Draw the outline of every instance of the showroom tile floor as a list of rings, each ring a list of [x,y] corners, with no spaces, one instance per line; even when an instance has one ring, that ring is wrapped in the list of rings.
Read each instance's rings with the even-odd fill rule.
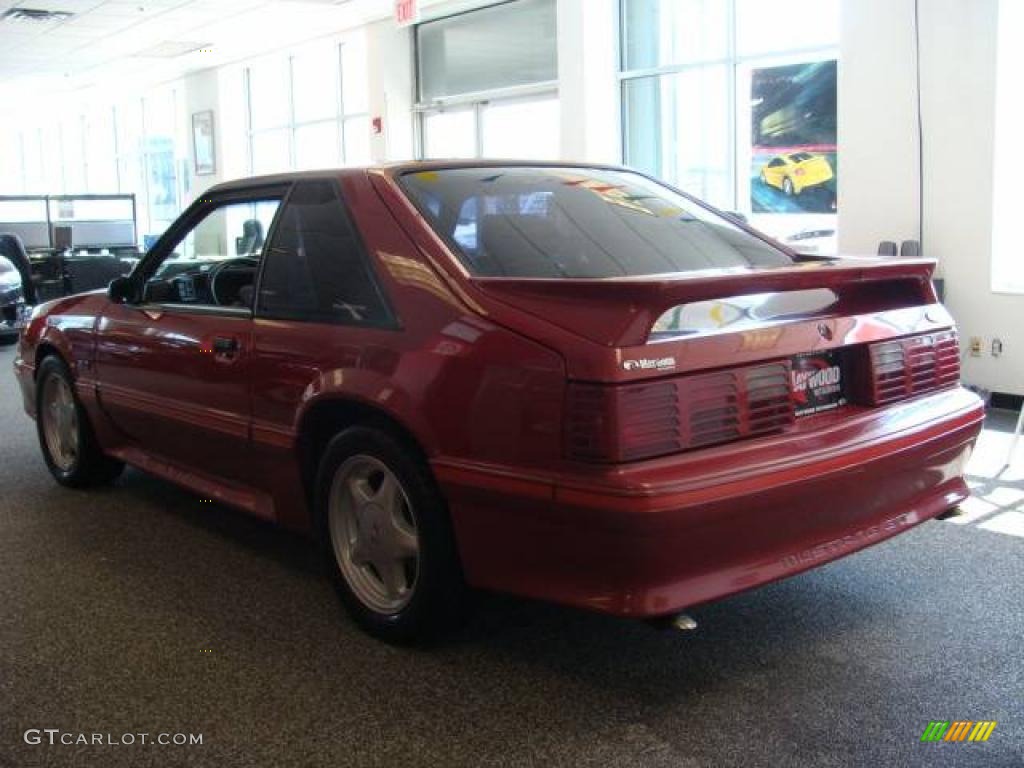
[[[968,469],[968,482],[972,489],[972,498],[962,505],[963,515],[948,520],[954,524],[974,526],[985,530],[1024,538],[1024,436],[1019,440],[1012,461],[1007,465],[1017,414],[1009,411],[991,411],[984,431]]]
[[[509,598],[484,597],[474,623],[449,643],[427,652],[389,648],[366,638],[341,614],[309,543],[132,471],[110,489],[77,494],[54,486],[39,459],[32,423],[22,415],[9,371],[13,350],[0,347],[0,766],[519,766],[1018,766],[1024,764],[1024,589],[1022,445],[1016,468],[999,473],[1012,415],[994,414],[969,471],[976,496],[961,519],[929,524],[843,561],[693,612],[701,628],[688,634],[655,631],[647,626]],[[203,733],[203,746],[55,746],[25,744],[24,731],[33,728],[104,734],[179,732]],[[985,744],[921,744],[920,733],[934,719],[998,720],[998,726]]]

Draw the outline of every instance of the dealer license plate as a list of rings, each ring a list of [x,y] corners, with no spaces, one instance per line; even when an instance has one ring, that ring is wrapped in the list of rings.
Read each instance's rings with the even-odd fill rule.
[[[805,416],[835,409],[846,404],[845,386],[841,356],[835,351],[800,354],[792,358],[791,377],[791,387],[794,399],[796,416]]]

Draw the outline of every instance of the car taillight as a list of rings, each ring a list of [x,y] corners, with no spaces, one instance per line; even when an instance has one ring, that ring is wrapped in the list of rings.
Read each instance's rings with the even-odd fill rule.
[[[902,339],[872,344],[869,348],[871,371],[869,391],[865,393],[870,404],[881,405],[932,391],[958,383],[960,376],[959,348],[955,331],[946,331],[941,333],[920,335]]]
[[[799,168],[795,169],[795,175],[799,176],[803,176],[805,173],[805,169],[803,168]]]
[[[570,459],[603,462],[635,461],[721,443],[783,429],[794,421],[794,409],[789,382],[789,362],[781,362],[630,385],[612,385],[573,383],[569,385],[565,424],[565,453]]]

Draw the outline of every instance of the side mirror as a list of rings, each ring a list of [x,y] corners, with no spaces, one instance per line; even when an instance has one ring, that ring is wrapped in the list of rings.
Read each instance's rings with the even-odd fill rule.
[[[107,295],[109,300],[114,303],[121,304],[130,303],[134,298],[134,285],[130,278],[126,276],[122,276],[114,279],[108,284]]]

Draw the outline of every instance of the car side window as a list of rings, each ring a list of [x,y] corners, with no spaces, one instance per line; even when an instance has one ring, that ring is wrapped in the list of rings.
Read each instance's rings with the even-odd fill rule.
[[[353,224],[333,182],[327,180],[299,181],[291,193],[266,256],[259,291],[257,311],[260,316],[359,325],[389,325],[391,315],[370,268],[367,258]]]
[[[214,208],[184,234],[146,280],[143,297],[145,302],[252,309],[256,278],[265,237],[280,205],[280,199],[228,203]]]

